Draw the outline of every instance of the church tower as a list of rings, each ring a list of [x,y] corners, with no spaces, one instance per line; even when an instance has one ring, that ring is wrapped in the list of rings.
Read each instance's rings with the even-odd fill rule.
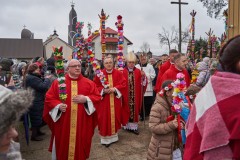
[[[77,16],[76,12],[74,8],[74,3],[72,2],[71,6],[72,8],[69,14],[69,18],[68,33],[68,44],[72,46],[75,46],[76,42],[76,38],[74,36],[76,33],[76,28]]]

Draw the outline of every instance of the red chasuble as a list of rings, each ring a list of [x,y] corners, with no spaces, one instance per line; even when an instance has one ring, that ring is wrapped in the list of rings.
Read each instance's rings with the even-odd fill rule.
[[[98,124],[99,132],[101,136],[110,136],[116,134],[119,128],[120,129],[121,128],[121,124],[125,125],[128,121],[129,114],[126,112],[128,112],[124,105],[121,104],[123,104],[122,97],[121,98],[117,98],[115,93],[110,93],[112,94],[104,94],[100,103],[99,107],[97,108],[98,120]],[[110,87],[114,87],[120,91],[122,95],[122,96],[126,95],[126,81],[122,73],[122,72],[119,71],[115,69],[113,69],[112,73],[107,73],[105,69],[102,71],[106,78],[109,83]],[[95,82],[97,86],[99,91],[101,92],[103,88],[102,84],[97,76],[95,76],[94,81]]]
[[[161,86],[160,81],[164,73],[169,69],[171,65],[170,60],[167,61],[163,64],[162,65],[160,68],[159,72],[157,76],[158,76],[157,79],[155,88],[155,92],[157,93],[161,90]]]
[[[91,143],[92,137],[94,133],[94,129],[97,124],[97,117],[95,112],[90,115],[87,114],[83,104],[78,104],[71,102],[72,97],[74,93],[81,95],[88,96],[93,103],[95,108],[101,98],[98,90],[95,84],[91,81],[87,79],[80,75],[78,79],[72,79],[66,74],[65,78],[67,97],[66,101],[67,107],[66,112],[63,112],[60,118],[54,123],[52,119],[49,114],[52,109],[59,104],[62,103],[59,98],[59,91],[58,82],[59,81],[55,80],[46,95],[43,117],[45,121],[49,126],[52,132],[52,135],[49,150],[52,151],[53,138],[55,137],[55,141],[56,153],[57,160],[67,160],[71,159],[76,160],[84,160],[88,158],[90,153]]]
[[[159,82],[160,86],[161,86],[163,82],[167,80],[171,80],[175,81],[177,79],[176,77],[178,73],[183,73],[185,76],[186,86],[189,87],[190,83],[190,78],[188,73],[186,69],[185,69],[181,71],[176,68],[175,65],[171,65],[171,67],[164,73]]]
[[[123,72],[124,76],[127,81],[127,93],[125,97],[124,95],[124,101],[127,106],[130,110],[130,113],[129,122],[138,122],[139,120],[139,113],[141,109],[143,95],[146,90],[147,85],[147,81],[145,86],[142,86],[142,81],[143,81],[142,77],[141,72],[138,68],[134,67],[133,72],[129,72],[128,68],[124,68]]]

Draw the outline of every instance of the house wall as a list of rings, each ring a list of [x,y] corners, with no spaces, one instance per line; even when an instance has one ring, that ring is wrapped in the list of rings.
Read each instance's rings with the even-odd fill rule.
[[[58,47],[62,46],[63,48],[63,58],[67,60],[69,60],[72,55],[73,49],[70,47],[65,43],[57,38],[54,39],[46,45],[44,46],[46,57],[46,58],[50,58],[53,52],[52,46]]]
[[[100,36],[99,36],[93,40],[94,44],[94,48],[95,58],[99,60],[103,59],[102,58],[102,54],[101,43]],[[123,44],[124,46],[123,53],[125,57],[128,52],[128,48],[127,41],[128,40],[124,39],[124,44]],[[117,55],[117,51],[116,49],[116,53]],[[107,53],[107,50],[106,51]]]

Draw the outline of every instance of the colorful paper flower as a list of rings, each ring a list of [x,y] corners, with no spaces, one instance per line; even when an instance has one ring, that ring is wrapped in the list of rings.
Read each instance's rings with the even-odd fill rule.
[[[64,48],[61,46],[60,48],[56,48],[55,46],[52,47],[53,49],[55,61],[55,65],[57,72],[57,74],[58,78],[57,78],[59,85],[58,84],[59,88],[59,97],[61,101],[65,102],[67,98],[66,89],[65,79],[64,72],[63,54],[62,50]]]
[[[123,70],[125,64],[124,63],[123,58],[124,60],[123,55],[123,46],[124,42],[123,29],[124,24],[123,24],[122,20],[122,16],[120,15],[118,15],[117,18],[117,22],[115,24],[116,28],[117,26],[118,32],[118,45],[117,49],[118,51],[117,62],[118,68],[119,70]]]
[[[105,31],[105,22],[108,18],[109,16],[110,15],[106,16],[106,12],[105,14],[103,9],[102,8],[101,15],[98,15],[100,19],[100,23],[101,37],[102,51],[102,60],[103,60],[105,55],[104,55],[106,51],[106,47],[105,36],[106,38]]]
[[[169,84],[169,85],[163,88],[159,93],[160,96],[164,96],[164,94],[165,92],[170,90],[174,88],[173,87],[172,84]]]
[[[82,30],[84,26],[84,22],[77,22],[76,25],[76,30],[77,32],[75,36],[76,38],[76,43],[75,48],[73,52],[73,59],[77,59],[80,60],[82,59],[83,51],[85,47],[85,42],[82,32]]]

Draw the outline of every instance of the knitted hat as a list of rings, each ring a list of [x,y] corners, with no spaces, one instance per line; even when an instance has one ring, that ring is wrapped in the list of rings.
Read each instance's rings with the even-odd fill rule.
[[[0,137],[8,131],[9,127],[15,123],[20,117],[23,113],[25,113],[32,103],[33,99],[33,92],[30,90],[20,90],[16,92],[12,92],[12,91],[0,85],[0,129]]]
[[[210,59],[209,57],[204,57],[203,59],[203,63],[204,61],[208,66]]]
[[[21,76],[22,76],[22,69],[28,65],[24,62],[20,62],[17,67],[18,74]]]
[[[17,67],[19,68],[17,69],[22,69],[24,67],[28,65],[24,62],[20,62]]]
[[[2,66],[2,70],[5,71],[10,71],[12,64],[13,66],[13,61],[10,59],[4,58],[0,60],[0,65]]]
[[[208,66],[205,62],[201,61],[203,62],[199,62],[197,66],[197,70],[200,71],[207,70],[208,68]]]

